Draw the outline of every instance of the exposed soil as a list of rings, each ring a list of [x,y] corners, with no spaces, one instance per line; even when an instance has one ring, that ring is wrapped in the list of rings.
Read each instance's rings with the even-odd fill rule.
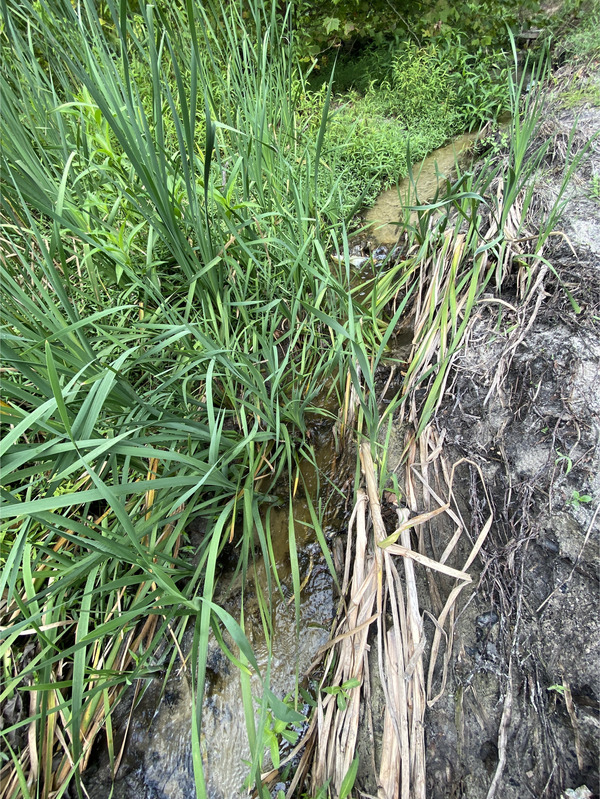
[[[590,196],[591,176],[600,174],[600,145],[597,139],[570,183],[568,207],[544,253],[550,264],[539,303],[517,311],[516,285],[506,285],[500,298],[488,296],[469,326],[465,347],[455,361],[445,397],[433,423],[444,444],[441,456],[449,466],[465,457],[454,484],[455,507],[467,521],[474,541],[491,506],[494,522],[473,568],[476,587],[460,594],[445,690],[426,712],[427,797],[478,799],[599,795],[600,688],[599,555],[600,527],[600,202]],[[546,168],[537,188],[538,211],[548,206],[557,193],[569,146],[579,147],[600,129],[600,108],[584,107],[575,112],[560,108],[560,86],[549,99],[541,135],[554,140]],[[358,786],[367,795],[379,795],[375,768],[381,743],[383,698],[376,676],[371,687],[371,731],[364,725]],[[433,595],[421,569],[421,607],[436,615],[451,586],[442,579]],[[434,528],[425,550],[441,553],[454,530],[440,522]],[[440,686],[442,658],[438,658],[432,696]],[[403,450],[404,429],[397,430],[397,451]],[[424,617],[429,643],[435,629]],[[370,675],[378,674],[375,658]]]

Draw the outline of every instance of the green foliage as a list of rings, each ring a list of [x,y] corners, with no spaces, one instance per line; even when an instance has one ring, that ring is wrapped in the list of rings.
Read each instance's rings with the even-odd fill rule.
[[[554,684],[550,686],[546,689],[546,690],[555,692],[561,696],[563,698],[565,693],[565,689],[564,685],[560,684]]]
[[[361,202],[367,204],[374,199],[380,187],[392,185],[407,174],[407,153],[415,163],[446,142],[456,133],[479,127],[509,110],[508,69],[506,56],[502,53],[490,53],[481,48],[471,53],[459,36],[439,36],[422,48],[410,41],[394,49],[366,50],[361,63],[368,74],[384,76],[379,80],[370,80],[364,92],[353,91],[335,98],[337,107],[331,116],[323,157],[331,175],[343,175],[345,204],[349,210]],[[324,85],[320,90],[309,95],[302,101],[317,120],[317,110],[326,90]],[[351,80],[359,86],[362,82],[350,73],[342,82]],[[376,63],[373,71],[367,69],[371,59]]]
[[[575,59],[581,63],[586,65],[593,61],[600,59],[600,9],[594,0],[567,0],[559,11],[555,25],[559,39],[557,54],[561,57]]]
[[[391,3],[385,0],[326,0],[318,6],[306,1],[296,5],[295,21],[300,32],[299,42],[301,57],[308,59],[317,59],[321,63],[328,58],[326,50],[344,43],[372,43],[383,45],[393,40],[396,44],[410,38],[419,45],[429,38],[441,35],[463,34],[470,49],[491,47],[497,50],[508,46],[508,30],[527,27],[542,17],[537,0],[516,0],[512,3],[501,0],[428,0],[415,4],[407,1]]]
[[[300,0],[295,7],[295,23],[300,34],[299,41],[301,55],[314,57],[324,50],[345,41],[356,40],[370,40],[380,43],[402,23],[402,13],[411,8],[411,4],[407,2],[392,5],[384,0],[327,0],[317,5],[309,0]]]
[[[37,688],[32,713],[38,750],[48,753],[33,780],[60,788],[80,779],[78,763],[123,686],[173,661],[161,651],[168,628],[180,639],[187,623],[194,629],[192,693],[199,720],[209,633],[234,641],[233,657],[242,674],[257,668],[241,625],[212,601],[219,555],[230,538],[239,549],[241,570],[250,568],[257,536],[261,558],[275,567],[265,506],[277,501],[272,488],[312,452],[306,436],[306,414],[327,382],[334,392],[351,359],[382,340],[378,324],[366,318],[358,339],[354,320],[362,311],[348,289],[350,272],[331,264],[325,253],[346,245],[338,176],[325,168],[322,156],[328,97],[321,98],[322,117],[301,128],[297,99],[304,90],[286,31],[260,4],[252,5],[252,37],[233,5],[221,10],[218,32],[200,4],[168,16],[152,5],[121,19],[122,7],[107,0],[101,21],[92,0],[75,8],[66,0],[3,5],[2,116],[2,355],[3,359],[1,580],[8,632],[0,648],[7,675],[1,699],[30,684]],[[180,556],[190,521],[200,517],[206,530],[194,565]],[[20,632],[41,627],[35,658],[24,661]],[[194,723],[194,766],[199,797],[204,794],[199,729]],[[249,734],[254,746],[252,780],[259,779],[263,752],[249,713]],[[264,680],[264,711],[285,722]],[[29,762],[26,748],[14,755],[25,772]],[[313,521],[318,539],[325,542],[316,510]],[[271,572],[267,588],[271,597],[279,578]],[[41,50],[30,47],[29,30]],[[67,753],[56,736],[71,743]]]
[[[573,467],[573,463],[570,456],[561,452],[557,449],[557,457],[555,460],[555,465],[565,465],[565,476],[569,474]]]
[[[487,122],[496,120],[510,110],[509,83],[509,72],[512,67],[510,59],[504,51],[482,47],[470,48],[466,46],[464,38],[459,35],[438,36],[433,42],[440,63],[445,65],[448,71],[450,86],[455,95],[456,109],[462,128],[473,129],[481,126]]]
[[[480,47],[473,51],[467,48],[460,36],[454,35],[443,36],[439,35],[425,47],[418,47],[412,43],[405,44],[396,55],[393,67],[393,93],[396,103],[390,105],[389,111],[396,114],[410,126],[424,120],[446,132],[446,136],[466,128],[470,129],[497,118],[509,108],[508,83],[508,60],[503,52],[489,52]]]
[[[366,93],[372,85],[379,86],[385,81],[390,81],[394,54],[397,44],[393,39],[380,45],[371,44],[363,46],[354,45],[346,50],[336,51],[333,57],[326,53],[320,59],[309,79],[310,83],[317,86],[324,82],[328,82],[333,71],[334,90],[338,95],[354,90],[362,95]]]
[[[304,717],[294,712],[293,699],[288,695],[283,701],[286,706],[294,713],[293,719],[285,718],[278,718],[275,711],[268,709],[266,721],[263,731],[263,744],[266,750],[269,752],[273,768],[279,769],[280,763],[280,754],[279,752],[282,739],[286,741],[293,746],[298,740],[299,733],[291,727],[291,723],[296,724],[307,721]]]
[[[561,92],[560,100],[563,106],[570,109],[576,108],[588,103],[596,107],[600,107],[600,86],[594,76],[589,78],[584,78],[575,86],[569,86]]]
[[[295,718],[271,692],[263,674],[260,720],[255,720],[249,676],[257,667],[242,624],[214,602],[218,558],[229,540],[237,547],[244,575],[258,556],[271,565],[263,611],[267,624],[278,579],[266,506],[277,502],[275,487],[289,484],[303,458],[312,457],[306,419],[326,386],[341,397],[349,373],[359,396],[366,434],[375,442],[382,422],[372,373],[381,362],[420,276],[414,259],[378,267],[359,301],[353,287],[346,220],[372,184],[406,170],[406,151],[419,158],[452,129],[438,112],[436,87],[428,83],[424,119],[384,120],[381,109],[399,101],[394,81],[332,110],[330,91],[310,94],[297,64],[288,24],[259,2],[249,4],[244,17],[235,5],[142,6],[127,15],[127,4],[104,0],[99,18],[95,0],[12,0],[2,6],[0,214],[3,222],[2,297],[2,515],[0,544],[4,683],[0,700],[31,687],[30,720],[2,730],[3,741],[27,723],[41,760],[32,768],[26,748],[12,751],[15,779],[11,799],[28,780],[46,795],[80,781],[79,765],[124,685],[174,664],[163,643],[170,632],[181,642],[186,624],[192,628],[193,757],[198,796],[206,795],[200,750],[200,721],[209,636],[214,634],[240,672],[252,758],[251,777],[259,791],[263,753]],[[505,262],[506,241],[481,239],[482,195],[501,170],[489,162],[478,185],[471,174],[463,175],[406,232],[423,262],[456,244],[455,286],[438,293],[406,384],[434,375],[420,429],[440,396],[447,361],[455,351],[479,294]],[[513,85],[513,134],[497,210],[499,231],[523,187],[530,185],[544,152],[528,155],[534,125],[520,119]],[[466,222],[468,248],[448,237],[438,209],[451,208]],[[205,531],[193,564],[182,557],[189,523],[200,518]],[[438,58],[433,49],[415,48],[407,63],[417,78]],[[300,585],[291,513],[289,541],[293,586]],[[310,511],[316,535],[328,556],[317,504]],[[429,364],[430,340],[440,331],[440,360]],[[437,60],[447,93],[458,92],[441,59]]]
[[[344,711],[346,708],[349,697],[349,691],[354,688],[361,686],[361,680],[357,678],[351,678],[339,686],[329,686],[322,689],[324,693],[332,695],[336,697],[336,702],[339,710]]]
[[[586,494],[582,494],[577,490],[573,490],[571,496],[567,501],[567,505],[570,505],[575,508],[579,508],[583,504],[587,504],[592,502],[593,496]]]
[[[440,33],[445,34],[459,32],[465,35],[470,48],[489,47],[496,49],[508,46],[508,31],[530,26],[540,12],[538,0],[518,0],[511,2],[500,0],[438,0],[428,6],[421,18],[421,28],[424,35],[434,36]]]
[[[407,42],[396,55],[393,65],[393,100],[388,111],[397,116],[409,127],[414,125],[425,119],[430,120],[433,126],[444,125],[444,120],[448,120],[448,130],[453,130],[456,125],[455,113],[456,99],[451,83],[449,66],[444,63],[435,47],[419,47],[411,42]]]
[[[350,795],[354,786],[354,785],[358,771],[359,761],[359,756],[357,755],[354,759],[349,768],[347,773],[344,777],[340,786],[339,799],[347,799]]]

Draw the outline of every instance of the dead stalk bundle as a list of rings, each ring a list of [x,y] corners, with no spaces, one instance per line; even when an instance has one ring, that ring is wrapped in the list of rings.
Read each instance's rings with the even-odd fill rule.
[[[368,442],[361,445],[360,455],[364,485],[359,491],[349,530],[347,563],[353,555],[352,575],[347,566],[343,588],[348,596],[345,612],[328,647],[329,651],[323,682],[328,686],[341,687],[350,682],[345,703],[336,701],[336,693],[321,693],[311,737],[317,739],[311,780],[315,791],[329,780],[331,795],[336,796],[356,756],[358,740],[370,711],[369,700],[374,658],[368,659],[371,646],[376,644],[378,676],[385,701],[382,741],[378,767],[378,799],[426,799],[425,710],[443,694],[451,641],[455,603],[462,588],[472,581],[468,571],[493,522],[490,514],[461,570],[446,564],[465,528],[458,511],[453,509],[452,483],[458,462],[449,471],[445,464],[439,469],[441,442],[428,427],[422,438],[418,461],[415,443],[409,449],[406,480],[407,507],[401,507],[396,497],[386,493],[386,501],[394,503],[398,528],[388,536],[381,511],[377,472]],[[430,605],[438,608],[431,645],[427,645],[419,596],[423,593],[415,571],[423,565],[434,581],[441,574],[456,580],[444,603],[440,602],[441,588],[437,586]],[[452,522],[454,533],[439,560],[424,555],[423,528],[441,514]],[[428,482],[428,471],[434,463],[445,484],[449,500],[444,502]],[[439,692],[434,696],[433,679],[443,635],[447,642]],[[412,547],[411,528],[419,534],[419,552]],[[423,658],[426,649],[430,654],[427,677]],[[417,514],[417,496],[422,506]]]

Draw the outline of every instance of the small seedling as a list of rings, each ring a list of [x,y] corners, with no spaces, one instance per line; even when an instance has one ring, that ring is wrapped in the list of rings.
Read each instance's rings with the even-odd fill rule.
[[[563,462],[566,466],[565,474],[568,475],[572,469],[573,465],[572,459],[567,455],[564,454],[557,450],[557,457],[555,460],[555,465],[563,464]]]
[[[349,697],[349,690],[356,687],[360,686],[361,682],[358,678],[351,678],[345,682],[340,686],[330,686],[323,689],[323,692],[336,696],[337,705],[340,711],[345,711]]]
[[[567,502],[567,505],[571,505],[577,508],[582,504],[586,504],[592,501],[592,496],[585,494],[580,494],[578,490],[573,490],[571,497]]]
[[[559,694],[561,697],[564,696],[565,690],[564,686],[561,684],[555,684],[550,686],[549,686],[547,690],[549,691],[553,691]]]

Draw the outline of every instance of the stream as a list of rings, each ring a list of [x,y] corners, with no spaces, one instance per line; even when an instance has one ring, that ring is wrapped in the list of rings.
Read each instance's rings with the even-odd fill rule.
[[[191,689],[188,670],[178,661],[165,685],[160,677],[151,680],[128,720],[130,701],[119,704],[113,719],[118,743],[129,723],[123,757],[113,789],[107,752],[102,752],[85,772],[84,783],[91,799],[196,799],[190,731],[193,723]],[[297,680],[307,671],[319,648],[328,641],[334,614],[333,580],[314,533],[306,495],[299,485],[294,502],[294,525],[301,582],[300,629],[296,627],[293,585],[288,543],[289,517],[286,504],[270,509],[270,526],[275,561],[282,592],[274,591],[271,620],[273,626],[270,689],[281,698],[293,691]],[[201,749],[208,796],[212,799],[237,799],[245,794],[243,784],[249,769],[244,762],[251,759],[247,736],[238,671],[212,638],[209,643],[202,721]],[[269,658],[255,582],[266,592],[267,579],[264,563],[258,557],[253,577],[243,586],[245,630],[262,674],[266,672]],[[234,577],[235,568],[225,565],[218,578],[215,601],[239,619],[242,593],[241,579]],[[313,429],[313,445],[320,475],[339,470],[331,440],[331,425],[318,423]],[[329,538],[338,532],[344,516],[344,498],[340,495],[330,502],[323,527],[324,534]],[[315,467],[306,462],[301,466],[306,492],[316,500],[319,487]],[[262,692],[259,678],[255,675],[252,682],[253,695],[258,701]],[[182,647],[185,658],[191,649],[191,633],[186,633]],[[320,494],[324,493],[321,477]]]
[[[418,203],[426,203],[433,198],[441,183],[454,172],[456,164],[463,166],[468,163],[472,155],[472,146],[479,136],[479,132],[475,131],[457,136],[451,143],[434,151],[419,164],[413,165],[413,177],[416,184],[416,194],[410,178],[406,177],[396,186],[380,194],[375,204],[365,215],[365,220],[373,224],[369,234],[378,245],[393,246],[398,240],[400,223],[403,217],[405,207],[415,203],[418,196]],[[416,212],[411,212],[411,219],[416,218]]]

